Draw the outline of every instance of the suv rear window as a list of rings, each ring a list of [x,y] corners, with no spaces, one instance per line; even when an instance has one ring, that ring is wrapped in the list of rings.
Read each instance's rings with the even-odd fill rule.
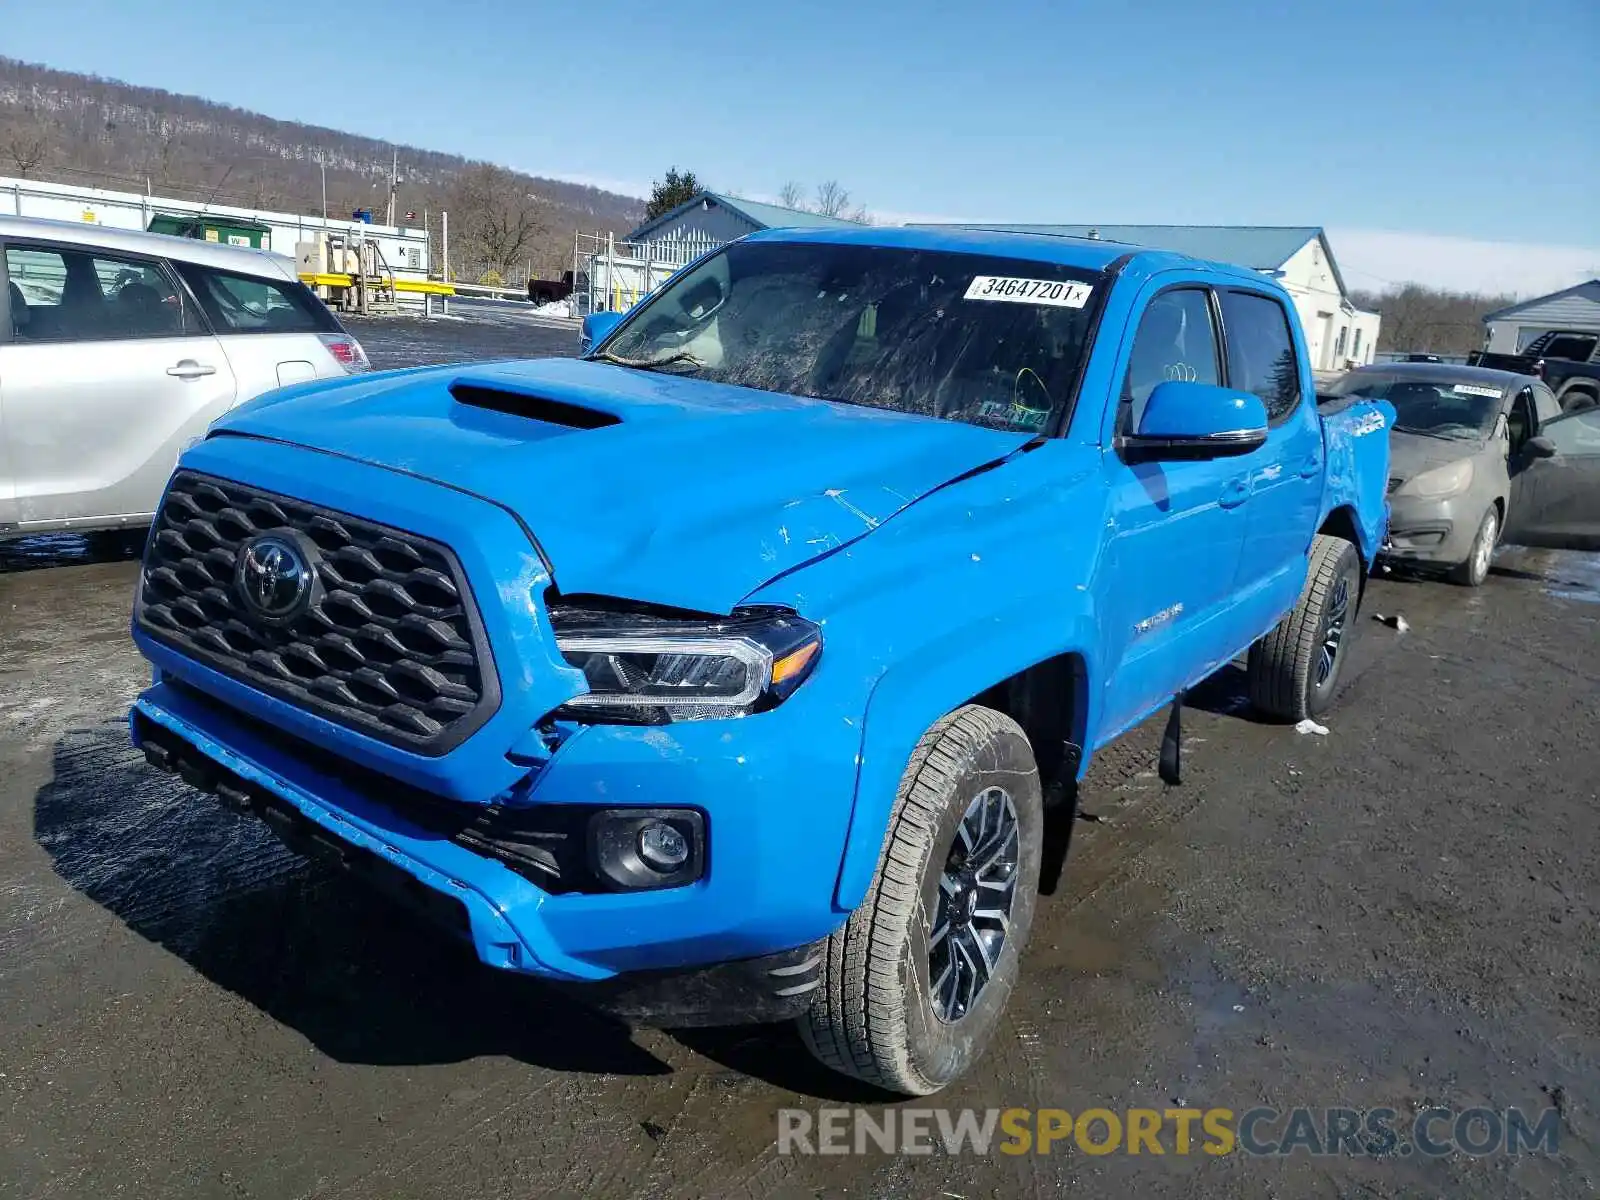
[[[340,328],[334,317],[309,289],[301,283],[236,274],[190,263],[176,263],[177,268],[189,284],[218,334],[337,332]]]

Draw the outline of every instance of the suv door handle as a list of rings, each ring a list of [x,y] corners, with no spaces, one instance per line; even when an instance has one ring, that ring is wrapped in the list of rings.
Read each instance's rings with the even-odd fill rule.
[[[1323,464],[1321,455],[1317,452],[1307,456],[1300,466],[1300,476],[1308,478],[1321,472]]]
[[[1220,500],[1221,507],[1226,508],[1237,507],[1246,501],[1250,493],[1249,485],[1245,477],[1236,477],[1224,484]]]
[[[205,364],[201,364],[191,359],[186,359],[167,369],[166,373],[170,376],[186,380],[190,380],[212,375],[216,373],[216,369],[212,366]]]

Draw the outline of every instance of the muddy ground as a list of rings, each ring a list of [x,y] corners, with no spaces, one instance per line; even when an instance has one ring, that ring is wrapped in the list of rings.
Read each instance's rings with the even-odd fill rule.
[[[1559,1110],[1556,1156],[1246,1157],[1086,1155],[793,1157],[776,1153],[777,1109],[882,1101],[815,1067],[788,1030],[630,1031],[582,1014],[534,983],[491,974],[378,899],[289,855],[257,827],[153,772],[128,748],[121,719],[146,674],[125,633],[136,568],[123,547],[59,539],[0,549],[0,1194],[34,1197],[247,1197],[810,1196],[1594,1196],[1600,1189],[1600,751],[1600,565],[1590,556],[1506,553],[1483,591],[1384,577],[1369,588],[1347,687],[1323,738],[1253,721],[1231,670],[1204,687],[1186,724],[1186,782],[1168,789],[1154,778],[1155,724],[1101,753],[1084,791],[1062,883],[1041,905],[1023,980],[989,1057],[937,1102],[954,1107],[1356,1107]],[[379,364],[571,350],[572,330],[512,318],[458,323],[374,322],[356,328]],[[1399,611],[1411,626],[1403,635],[1371,619]]]

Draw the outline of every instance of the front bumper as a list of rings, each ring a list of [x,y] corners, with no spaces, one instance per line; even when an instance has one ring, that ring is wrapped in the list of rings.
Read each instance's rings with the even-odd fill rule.
[[[131,736],[152,762],[217,795],[228,806],[263,818],[291,845],[360,876],[468,942],[488,966],[574,983],[615,982],[591,995],[660,1015],[681,1007],[686,1020],[757,1020],[803,1008],[817,971],[792,971],[847,916],[832,904],[853,791],[853,752],[848,774],[761,728],[765,718],[645,728],[595,727],[572,736],[525,790],[526,803],[600,803],[620,807],[691,807],[706,813],[707,873],[693,884],[653,891],[555,894],[499,861],[418,822],[386,795],[383,783],[330,772],[285,736],[188,687],[162,680],[141,695],[130,715]],[[735,1008],[722,1014],[718,998],[732,996]],[[483,811],[482,806],[455,805],[456,811]],[[746,727],[734,739],[727,725]]]
[[[1387,536],[1380,557],[1394,561],[1453,567],[1467,561],[1483,514],[1481,510],[1468,513],[1468,495],[1437,500],[1421,499],[1396,495],[1389,498],[1390,516]]]

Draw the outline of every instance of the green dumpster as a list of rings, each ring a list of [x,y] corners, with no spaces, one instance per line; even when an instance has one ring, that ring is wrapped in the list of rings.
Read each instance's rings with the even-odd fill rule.
[[[205,215],[175,214],[158,214],[153,216],[148,227],[150,232],[197,239],[228,245],[234,245],[271,250],[270,227],[259,223],[233,218],[222,218]]]

